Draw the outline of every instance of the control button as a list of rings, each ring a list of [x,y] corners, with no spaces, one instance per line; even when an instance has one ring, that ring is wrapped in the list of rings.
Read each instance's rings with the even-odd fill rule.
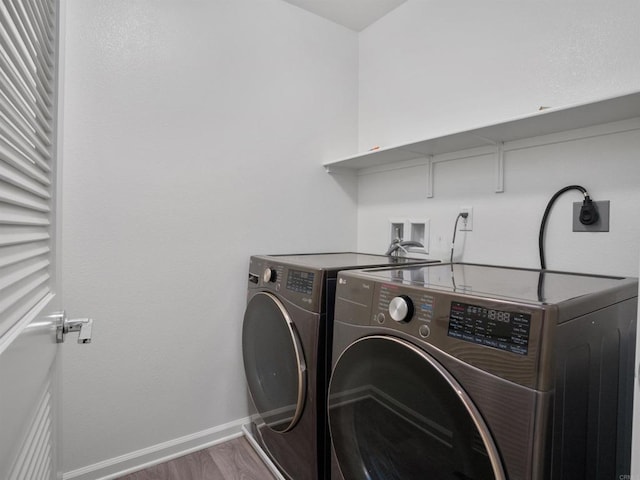
[[[381,312],[377,314],[376,319],[376,320],[379,324],[383,324],[384,323],[386,318],[384,313],[382,312]]]
[[[424,338],[427,338],[430,334],[430,329],[428,325],[421,325],[419,329],[419,335]]]
[[[413,315],[414,310],[412,301],[409,297],[405,295],[394,297],[389,304],[388,310],[391,317],[394,321],[399,322],[406,322],[410,321]]]
[[[268,267],[266,267],[263,272],[263,281],[264,283],[275,282],[277,276],[276,271],[275,269]]]

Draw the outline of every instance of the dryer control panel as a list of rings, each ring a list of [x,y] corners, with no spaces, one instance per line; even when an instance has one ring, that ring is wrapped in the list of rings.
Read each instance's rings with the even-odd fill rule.
[[[314,272],[291,269],[289,269],[287,273],[286,284],[286,288],[291,291],[308,295],[311,295],[313,291],[315,274]]]
[[[312,269],[294,268],[284,264],[257,257],[251,257],[248,280],[249,296],[254,289],[269,291],[278,295],[282,299],[290,302],[308,311],[319,312],[321,306],[322,272]]]

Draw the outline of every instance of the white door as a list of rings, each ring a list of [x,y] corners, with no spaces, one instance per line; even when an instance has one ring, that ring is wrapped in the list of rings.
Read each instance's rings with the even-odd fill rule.
[[[0,387],[2,391],[0,401],[0,479],[48,480],[58,478],[59,465],[57,448],[60,444],[58,424],[58,366],[57,357],[58,345],[56,341],[55,322],[45,316],[54,310],[59,298],[53,294],[43,301],[40,311],[19,333],[16,338],[7,345],[6,349],[0,356]]]
[[[60,311],[58,249],[57,208],[58,98],[59,0],[3,0],[0,5],[0,480],[52,480],[60,477],[59,400],[58,342],[56,336],[60,316],[54,314]]]

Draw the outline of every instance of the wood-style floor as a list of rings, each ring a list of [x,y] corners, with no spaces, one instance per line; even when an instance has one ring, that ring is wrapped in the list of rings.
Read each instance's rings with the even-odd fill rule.
[[[203,450],[121,477],[117,480],[271,480],[275,478],[243,436]]]

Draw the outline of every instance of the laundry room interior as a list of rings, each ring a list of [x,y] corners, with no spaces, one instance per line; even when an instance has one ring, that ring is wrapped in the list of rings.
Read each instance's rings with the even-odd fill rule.
[[[60,0],[59,169],[61,298],[69,315],[93,317],[93,340],[87,346],[69,340],[61,350],[62,479],[71,480],[111,479],[241,435],[254,410],[247,389],[242,353],[243,316],[247,302],[247,274],[251,255],[353,252],[384,254],[394,239],[393,223],[402,225],[405,239],[411,237],[411,223],[425,225],[418,235],[425,249],[408,248],[408,255],[424,259],[540,269],[538,237],[544,210],[553,195],[567,185],[583,186],[594,202],[609,202],[608,232],[573,231],[573,204],[585,199],[579,191],[566,192],[553,204],[546,227],[545,250],[548,270],[638,278],[640,263],[640,161],[640,2],[629,0],[613,2],[390,0],[387,13],[368,24],[345,26],[286,0]],[[565,108],[575,112],[564,128],[505,141],[480,137],[482,145],[364,166],[350,159],[379,155],[402,146],[505,123],[516,128],[520,119],[543,118]],[[640,478],[640,415],[635,414],[631,478]],[[578,108],[605,102],[612,111],[585,121]],[[453,229],[461,209],[472,209],[472,228],[467,230]],[[620,114],[609,106],[624,97]],[[640,394],[635,376],[633,394]]]

